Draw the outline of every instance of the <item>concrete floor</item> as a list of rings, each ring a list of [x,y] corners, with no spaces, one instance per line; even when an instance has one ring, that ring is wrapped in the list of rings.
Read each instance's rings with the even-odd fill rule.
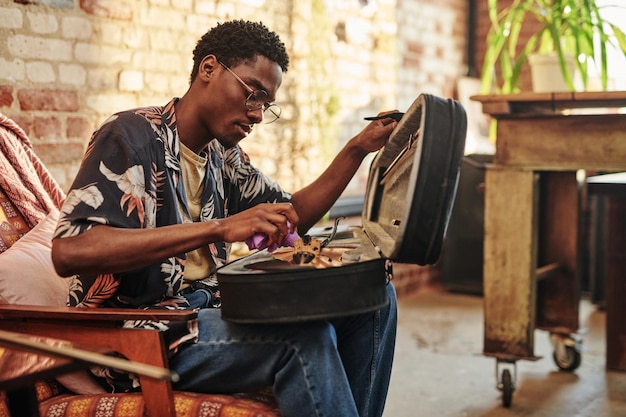
[[[427,288],[399,301],[399,324],[396,354],[391,384],[384,417],[507,417],[528,416],[551,417],[609,417],[626,416],[626,373],[605,371],[605,314],[583,299],[581,303],[581,328],[585,329],[581,365],[574,373],[559,371],[552,358],[553,349],[547,332],[536,330],[534,354],[543,358],[537,361],[516,361],[517,379],[511,406],[507,409],[502,406],[501,393],[496,387],[496,359],[482,356],[483,321],[482,297],[451,293],[435,288]]]

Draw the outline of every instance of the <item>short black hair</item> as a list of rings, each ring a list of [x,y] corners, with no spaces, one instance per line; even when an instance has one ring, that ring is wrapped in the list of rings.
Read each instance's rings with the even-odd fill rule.
[[[219,23],[200,38],[193,52],[194,65],[191,74],[191,83],[196,78],[201,61],[208,55],[214,54],[219,61],[228,66],[235,66],[243,62],[254,60],[257,55],[262,55],[275,62],[280,66],[283,72],[287,71],[289,60],[284,44],[276,33],[269,30],[263,23],[240,20],[233,20]]]

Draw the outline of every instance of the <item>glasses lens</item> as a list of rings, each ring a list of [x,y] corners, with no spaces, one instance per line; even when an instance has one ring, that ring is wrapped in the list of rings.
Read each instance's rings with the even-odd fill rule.
[[[263,90],[255,90],[249,95],[246,101],[246,107],[250,110],[255,110],[263,107],[268,102],[269,98],[268,94]]]
[[[281,109],[278,105],[274,104],[270,104],[266,109],[265,107],[263,115],[264,117],[263,121],[266,125],[275,121],[280,117],[281,113]]]

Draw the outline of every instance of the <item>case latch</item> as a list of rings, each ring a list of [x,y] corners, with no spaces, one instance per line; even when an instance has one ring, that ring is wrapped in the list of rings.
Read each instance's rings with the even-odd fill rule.
[[[387,259],[386,258],[385,267],[385,274],[387,283],[389,283],[393,278],[393,263],[391,260]]]

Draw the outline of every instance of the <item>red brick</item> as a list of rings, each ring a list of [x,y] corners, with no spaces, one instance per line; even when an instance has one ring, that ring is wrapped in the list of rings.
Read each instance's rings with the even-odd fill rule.
[[[77,91],[65,90],[28,89],[23,89],[18,91],[18,99],[21,109],[26,111],[35,110],[58,111],[78,111],[79,107],[79,99]]]
[[[35,143],[33,146],[35,152],[41,159],[44,165],[61,164],[74,163],[81,160],[85,150],[83,141],[67,141],[69,142],[46,143]]]
[[[128,2],[120,0],[80,0],[80,8],[91,15],[120,20],[131,21],[133,18],[132,2]]]
[[[80,138],[85,139],[89,138],[94,130],[90,122],[86,119],[82,117],[68,117],[67,122],[66,136],[69,138]]]
[[[0,85],[0,107],[9,107],[12,103],[13,105],[13,86],[7,85]]]
[[[402,67],[408,69],[420,69],[421,67],[421,61],[419,58],[415,57],[410,57],[407,55],[403,57]]]
[[[33,122],[33,118],[27,115],[21,113],[15,114],[5,113],[5,115],[14,121],[20,127],[21,127],[24,132],[28,137],[30,134],[30,127]]]
[[[52,139],[58,139],[62,137],[62,122],[60,118],[52,116],[53,117],[46,117],[36,116],[34,120],[34,135],[39,138]]]
[[[13,102],[13,88],[12,86],[0,85],[0,107],[9,107]]]
[[[421,43],[412,41],[408,41],[406,44],[407,46],[407,50],[408,54],[422,56],[424,52],[424,45]]]

